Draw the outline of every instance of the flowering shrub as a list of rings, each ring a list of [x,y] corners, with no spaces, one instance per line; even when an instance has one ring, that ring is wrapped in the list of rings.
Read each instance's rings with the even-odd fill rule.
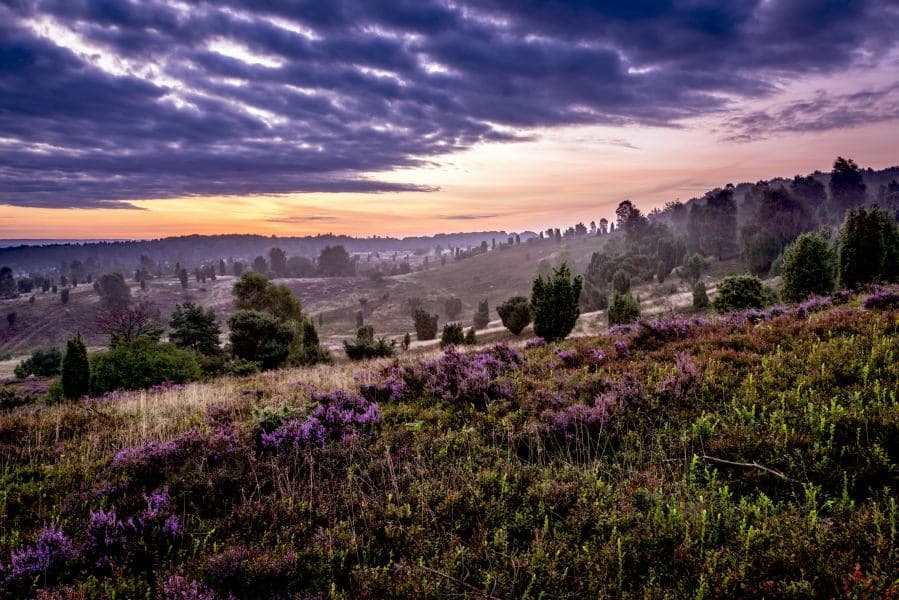
[[[630,347],[628,342],[624,341],[615,341],[614,347],[616,352],[619,357],[626,357],[630,355]]]
[[[561,361],[564,366],[571,368],[580,366],[581,362],[580,356],[577,350],[560,349],[556,352],[557,356]]]
[[[692,359],[688,352],[677,353],[675,360],[674,372],[661,381],[658,388],[658,393],[662,398],[674,402],[680,402],[684,400],[689,392],[696,388],[702,381],[702,370]]]
[[[313,399],[318,404],[306,419],[290,419],[273,431],[261,434],[261,442],[264,447],[284,452],[299,446],[323,447],[329,443],[355,438],[362,432],[370,429],[381,421],[382,415],[379,405],[366,399],[361,395],[341,390],[337,390],[332,392],[313,394]]]
[[[524,360],[519,351],[504,344],[498,344],[487,350],[471,354],[460,353],[453,347],[447,347],[440,358],[425,365],[428,374],[425,380],[426,390],[440,400],[450,403],[470,403],[479,408],[483,408],[490,400],[509,399],[513,392],[510,385],[498,382],[497,379],[523,364]]]
[[[528,349],[542,347],[546,345],[546,342],[544,338],[538,336],[528,339],[525,343],[525,348]]]
[[[889,310],[899,308],[899,294],[895,291],[885,288],[879,288],[872,294],[866,297],[864,301],[864,308],[871,310]]]
[[[176,575],[170,577],[164,581],[160,587],[159,600],[215,600],[215,595],[206,587],[200,583],[195,581],[191,581],[181,576]]]
[[[77,549],[62,530],[54,525],[50,525],[43,528],[38,535],[35,545],[26,546],[12,552],[10,564],[5,577],[7,585],[14,586],[29,582],[37,577],[46,578],[54,571],[59,569],[64,563],[77,555]]]
[[[809,314],[821,311],[831,307],[833,305],[831,298],[823,296],[812,295],[797,306],[794,314],[800,318],[806,318]]]
[[[90,513],[87,529],[87,542],[86,551],[98,567],[104,567],[126,559],[136,551],[141,556],[135,560],[147,559],[145,552],[154,546],[154,540],[162,539],[169,540],[177,538],[181,532],[181,522],[179,517],[172,512],[172,501],[166,486],[144,495],[146,507],[125,518],[120,517],[114,505],[108,510],[99,509]]]

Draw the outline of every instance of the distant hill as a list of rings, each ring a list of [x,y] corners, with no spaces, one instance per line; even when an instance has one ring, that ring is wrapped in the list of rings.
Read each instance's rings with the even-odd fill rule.
[[[378,236],[363,238],[332,234],[301,237],[287,237],[235,234],[211,235],[194,235],[147,240],[113,241],[61,241],[21,240],[18,245],[0,243],[0,265],[10,265],[18,274],[56,268],[63,261],[79,260],[98,264],[108,270],[115,268],[133,269],[143,254],[157,263],[195,265],[224,258],[250,260],[259,255],[266,255],[272,247],[280,247],[291,255],[316,257],[325,246],[343,245],[350,253],[431,250],[436,246],[468,247],[507,239],[509,234],[504,231],[483,231],[436,234],[438,235],[399,238]]]

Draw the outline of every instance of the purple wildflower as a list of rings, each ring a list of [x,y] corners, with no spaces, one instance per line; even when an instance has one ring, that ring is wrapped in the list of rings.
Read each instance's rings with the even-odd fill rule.
[[[525,348],[528,349],[542,347],[546,345],[546,342],[544,338],[537,336],[527,340],[525,343]]]
[[[214,600],[215,597],[211,591],[199,582],[188,580],[181,576],[175,575],[170,577],[162,583],[158,597],[161,600]]]
[[[496,380],[524,363],[524,359],[519,351],[504,344],[498,344],[487,350],[472,354],[461,353],[452,347],[447,347],[442,357],[423,366],[428,373],[424,385],[430,393],[442,401],[454,403],[470,403],[482,409],[490,400],[509,399],[514,391],[510,385],[500,385]]]
[[[575,350],[561,349],[556,352],[558,358],[560,359],[564,366],[571,368],[580,366],[580,358],[579,353]]]
[[[688,353],[682,352],[675,357],[675,367],[673,373],[661,381],[658,390],[660,396],[674,402],[680,402],[684,400],[689,392],[701,383],[702,377],[702,370],[692,359]]]
[[[866,309],[873,310],[889,310],[899,308],[899,293],[886,288],[878,288],[874,293],[866,297],[863,304]]]
[[[369,429],[381,421],[382,415],[379,405],[357,394],[340,390],[322,394],[313,394],[313,398],[318,404],[310,415],[304,419],[290,419],[274,430],[261,436],[261,442],[264,447],[285,451],[298,446],[322,447],[331,442],[348,440],[357,437],[361,431]]]
[[[50,525],[41,530],[34,546],[28,546],[12,552],[7,580],[11,582],[23,582],[39,576],[45,576],[52,570],[60,566],[77,554],[75,547],[62,530],[54,525]]]
[[[630,349],[629,344],[625,341],[616,341],[614,345],[615,350],[619,357],[626,357],[630,355]]]

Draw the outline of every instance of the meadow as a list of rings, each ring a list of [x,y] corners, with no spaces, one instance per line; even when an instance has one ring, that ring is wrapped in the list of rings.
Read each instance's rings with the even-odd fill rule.
[[[868,296],[843,296],[714,317],[679,317],[612,328],[608,334],[549,344],[534,338],[519,348],[497,343],[466,353],[451,348],[356,365],[322,366],[125,393],[49,406],[31,403],[0,414],[0,578],[3,598],[356,598],[465,596],[487,598],[629,597],[892,597],[899,589],[899,509],[895,493],[899,480],[899,311],[894,290]]]

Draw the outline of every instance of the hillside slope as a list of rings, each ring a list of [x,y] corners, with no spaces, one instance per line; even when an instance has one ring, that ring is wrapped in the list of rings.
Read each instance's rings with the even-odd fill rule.
[[[673,320],[615,329],[614,334],[516,350],[496,345],[469,355],[448,351],[406,361],[266,373],[256,377],[153,390],[49,407],[25,406],[0,415],[0,564],[5,598],[25,597],[41,586],[60,591],[43,597],[283,598],[480,597],[884,597],[897,592],[899,565],[899,469],[899,311],[865,309],[857,299],[839,307],[822,300],[798,307],[751,311],[713,320]]]

